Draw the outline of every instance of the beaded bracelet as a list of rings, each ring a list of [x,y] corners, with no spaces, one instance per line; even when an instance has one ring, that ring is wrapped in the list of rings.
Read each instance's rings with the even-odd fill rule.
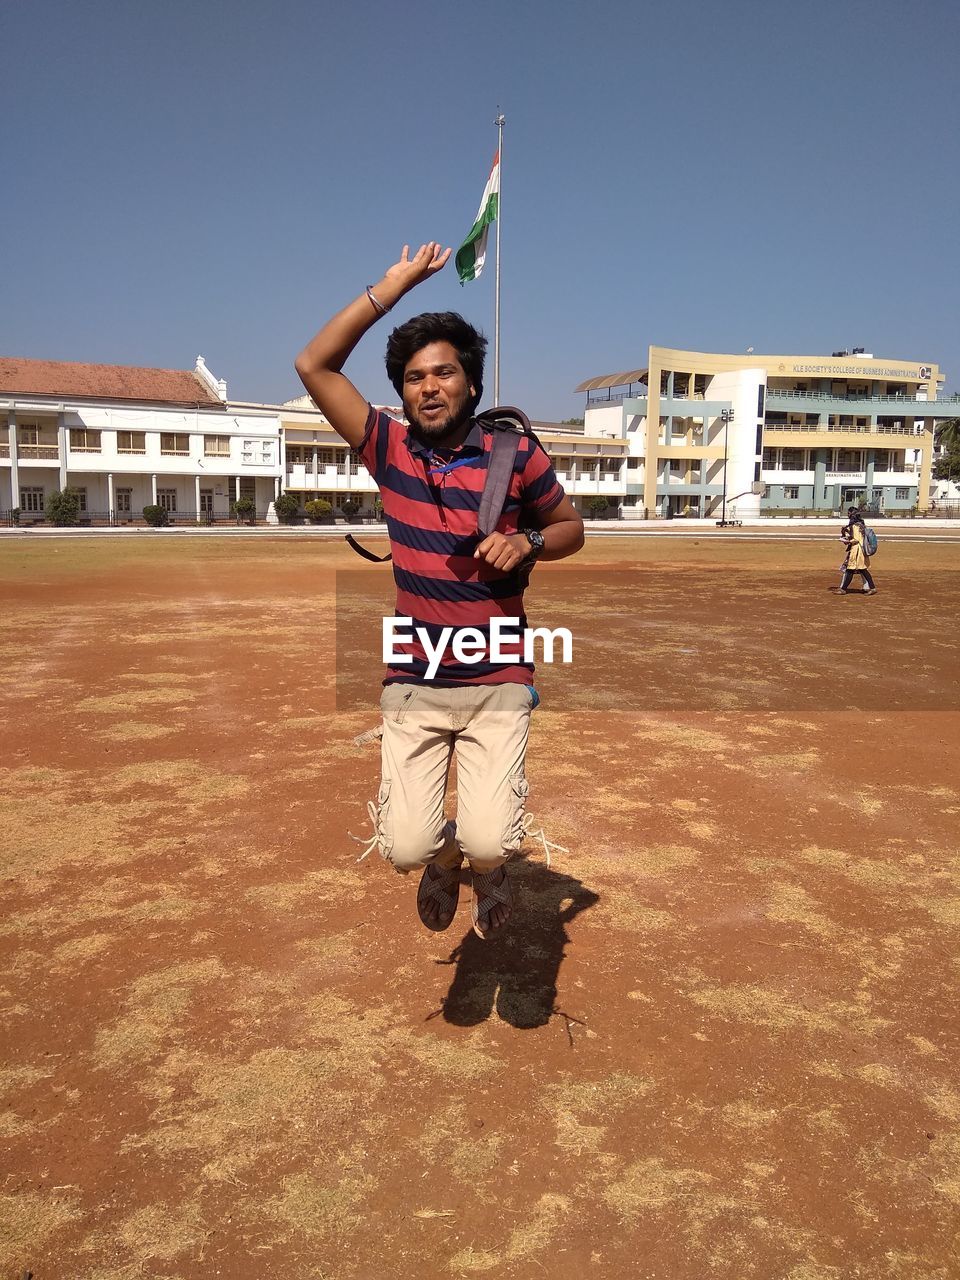
[[[365,291],[368,298],[381,317],[386,314],[393,308],[382,303],[375,295],[372,290],[372,286],[368,285]]]

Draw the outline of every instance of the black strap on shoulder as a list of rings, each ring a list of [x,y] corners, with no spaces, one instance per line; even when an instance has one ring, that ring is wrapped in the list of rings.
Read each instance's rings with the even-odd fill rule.
[[[521,436],[528,435],[536,439],[526,415],[515,407],[501,405],[477,416],[476,420],[481,427],[494,432],[478,517],[478,534],[481,540],[496,530],[505,505]]]

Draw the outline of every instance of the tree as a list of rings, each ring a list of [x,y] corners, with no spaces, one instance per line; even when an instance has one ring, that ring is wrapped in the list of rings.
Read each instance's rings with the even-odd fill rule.
[[[68,487],[61,491],[52,493],[46,503],[46,515],[55,525],[63,527],[70,526],[75,526],[79,524],[81,507],[80,494],[74,489]]]
[[[960,418],[937,420],[934,424],[934,444],[948,450],[960,443]]]
[[[584,417],[572,417],[570,418],[561,420],[561,425],[569,425],[584,426]]]
[[[230,513],[236,517],[238,522],[243,521],[251,522],[255,516],[256,506],[254,499],[247,497],[242,497],[231,502],[230,509]]]
[[[953,439],[944,448],[941,454],[934,464],[933,475],[935,480],[956,481],[960,480],[960,437],[955,433]]]

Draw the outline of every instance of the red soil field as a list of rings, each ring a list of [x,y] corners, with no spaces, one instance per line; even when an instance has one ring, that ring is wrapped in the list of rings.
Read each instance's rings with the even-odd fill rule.
[[[959,1275],[960,1139],[957,996],[960,907],[957,638],[960,542],[886,539],[875,562],[878,596],[835,598],[839,542],[702,538],[595,539],[575,561],[538,567],[528,598],[530,622],[573,629],[574,665],[542,669],[527,766],[531,809],[562,853],[529,842],[512,869],[518,905],[507,936],[484,944],[468,930],[468,893],[449,932],[430,935],[415,918],[415,882],[358,853],[378,775],[378,749],[353,739],[377,723],[379,617],[393,608],[388,571],[361,565],[343,545],[302,537],[5,538],[0,544],[2,620],[2,914],[0,1274],[48,1280],[169,1280],[594,1275],[598,1277],[948,1280]]]

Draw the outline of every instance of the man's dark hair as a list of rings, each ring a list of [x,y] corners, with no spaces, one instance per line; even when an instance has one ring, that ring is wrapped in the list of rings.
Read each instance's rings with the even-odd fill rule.
[[[419,314],[393,330],[388,339],[385,360],[388,378],[402,400],[404,373],[407,363],[418,351],[434,342],[448,342],[455,348],[462,368],[468,380],[475,388],[475,395],[470,404],[470,413],[474,411],[482,398],[484,361],[487,339],[456,312]]]

